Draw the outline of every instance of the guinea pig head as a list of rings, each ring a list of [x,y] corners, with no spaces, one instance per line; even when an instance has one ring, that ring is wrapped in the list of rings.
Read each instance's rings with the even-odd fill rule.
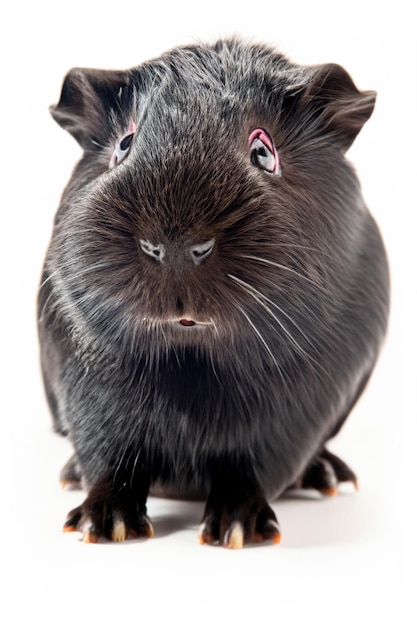
[[[337,251],[344,248],[348,225],[354,175],[343,156],[374,108],[375,93],[358,91],[344,69],[336,65],[305,67],[294,65],[276,53],[238,47],[224,42],[215,48],[182,48],[127,72],[74,69],[65,78],[60,102],[50,109],[55,120],[70,132],[85,150],[65,193],[56,226],[54,255],[61,272],[68,312],[94,336],[140,343],[151,337],[154,345],[219,345],[247,334],[259,339],[261,323],[276,318],[281,307],[288,317],[306,299],[313,300],[326,290],[334,268],[343,261]]]

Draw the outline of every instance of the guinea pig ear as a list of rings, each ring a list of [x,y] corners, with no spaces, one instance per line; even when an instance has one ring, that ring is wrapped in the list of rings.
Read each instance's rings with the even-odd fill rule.
[[[55,121],[70,133],[85,150],[95,150],[106,141],[110,129],[111,113],[120,106],[119,98],[121,91],[129,82],[129,73],[125,71],[102,70],[78,68],[73,68],[64,79],[60,100],[57,104],[50,107],[51,114]]]
[[[312,72],[312,77],[303,93],[301,99],[310,113],[312,108],[316,113],[318,121],[323,129],[339,139],[345,151],[350,147],[362,127],[372,114],[376,98],[376,91],[359,91],[344,68],[336,64],[326,64],[310,68]]]

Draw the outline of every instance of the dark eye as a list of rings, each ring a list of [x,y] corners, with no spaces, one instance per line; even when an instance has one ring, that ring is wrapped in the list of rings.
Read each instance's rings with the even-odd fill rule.
[[[129,150],[131,145],[134,134],[133,133],[124,137],[121,141],[119,145],[119,151],[123,153]]]
[[[112,168],[121,163],[126,157],[130,150],[133,140],[136,129],[136,124],[132,121],[127,131],[123,136],[116,141],[113,153],[112,154],[109,165],[109,168]]]
[[[262,129],[256,129],[250,134],[248,142],[249,143],[250,151],[251,161],[256,167],[269,173],[281,176],[281,170],[278,153],[270,136]]]

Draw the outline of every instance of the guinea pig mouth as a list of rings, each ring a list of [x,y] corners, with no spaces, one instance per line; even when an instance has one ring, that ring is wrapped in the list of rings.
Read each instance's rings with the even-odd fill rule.
[[[186,329],[191,328],[197,328],[214,327],[214,321],[210,318],[193,319],[185,317],[181,318],[176,318],[155,319],[149,318],[143,318],[143,322],[144,322],[153,326],[154,324],[164,326],[169,326],[172,328],[177,328],[181,327]]]
[[[207,326],[212,324],[213,323],[209,320],[194,320],[183,318],[179,320],[175,320],[174,323],[179,324],[184,327],[201,326]]]
[[[172,318],[165,321],[171,326],[181,326],[185,328],[198,327],[203,327],[212,326],[213,324],[212,320],[207,318],[208,319],[202,319],[180,318]]]
[[[183,326],[188,326],[186,327],[193,326],[197,323],[195,321],[186,319],[182,319],[178,322]]]

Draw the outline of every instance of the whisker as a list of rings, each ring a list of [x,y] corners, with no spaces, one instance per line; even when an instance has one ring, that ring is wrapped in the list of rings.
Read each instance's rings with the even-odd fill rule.
[[[161,334],[163,341],[163,342],[165,349],[165,357],[168,358],[169,352],[169,345],[165,330],[163,326],[163,324],[159,324],[155,325],[155,330]],[[176,355],[177,356],[177,360],[178,360],[178,356]],[[154,350],[157,351],[159,350]]]
[[[261,342],[267,351],[274,363],[278,370],[281,371],[281,369],[276,359],[269,346],[262,335],[253,322],[240,305],[236,305],[240,312],[246,319]]]
[[[262,300],[265,300],[273,306],[281,313],[286,316],[291,323],[295,326],[312,348],[315,348],[315,346],[299,326],[292,319],[287,313],[261,292],[249,284],[233,275],[229,274],[227,275],[235,282],[241,286],[244,291],[253,297],[255,301],[259,303],[262,308],[274,319],[285,334],[290,340],[300,354],[305,357],[319,368],[324,374],[330,378],[328,372],[323,368],[321,364],[317,361],[305,350],[300,345],[293,336],[288,329],[282,322]]]
[[[107,147],[106,145],[102,144],[91,138],[90,139],[90,143],[102,150],[103,150]]]
[[[310,358],[310,356],[298,343],[295,339],[290,332],[282,322],[264,302],[262,302],[261,298],[266,300],[273,305],[282,313],[282,309],[273,303],[270,299],[265,296],[260,292],[244,281],[230,274],[227,275],[237,283],[258,302],[271,317],[276,321],[279,326],[298,350],[302,354]],[[291,317],[287,316],[291,322]],[[296,328],[299,327],[295,324]]]
[[[181,370],[181,364],[179,356],[175,343],[172,343],[172,344],[170,347],[173,351],[178,365]],[[166,345],[167,355],[169,354],[169,348],[167,340],[166,341]]]
[[[280,248],[284,248],[298,250],[303,250],[323,254],[324,251],[318,248],[310,246],[306,246],[304,245],[291,242],[291,243],[280,242],[278,247]]]
[[[219,337],[219,331],[217,326],[213,318],[209,318],[209,320],[211,323],[215,331],[216,336]]]
[[[215,366],[212,349],[209,350],[209,355],[212,368],[214,374],[220,386],[221,387],[222,387],[222,383],[219,377]]]
[[[235,302],[235,305],[237,308],[247,321],[257,337],[266,350],[268,354],[271,358],[281,378],[283,384],[289,394],[291,394],[291,390],[285,378],[283,368],[279,364],[275,356],[272,352],[270,348],[265,339],[259,330],[241,306]]]
[[[260,257],[252,255],[242,255],[241,258],[245,258],[253,260],[279,268],[296,275],[300,278],[313,285],[321,289],[324,287],[316,281],[311,280],[311,279],[297,271],[282,264]]]
[[[236,277],[229,274],[230,277],[242,285],[246,287],[252,291],[250,292],[256,293],[261,299],[266,301],[279,311],[283,315],[285,316],[304,338],[311,346],[313,349],[315,346],[310,339],[305,333],[302,328],[298,325],[288,313],[264,294],[251,285],[240,279]],[[282,325],[282,321],[278,320],[284,331],[289,333],[288,329]],[[277,287],[273,282],[269,283],[274,287]],[[262,306],[265,305],[261,302]]]

